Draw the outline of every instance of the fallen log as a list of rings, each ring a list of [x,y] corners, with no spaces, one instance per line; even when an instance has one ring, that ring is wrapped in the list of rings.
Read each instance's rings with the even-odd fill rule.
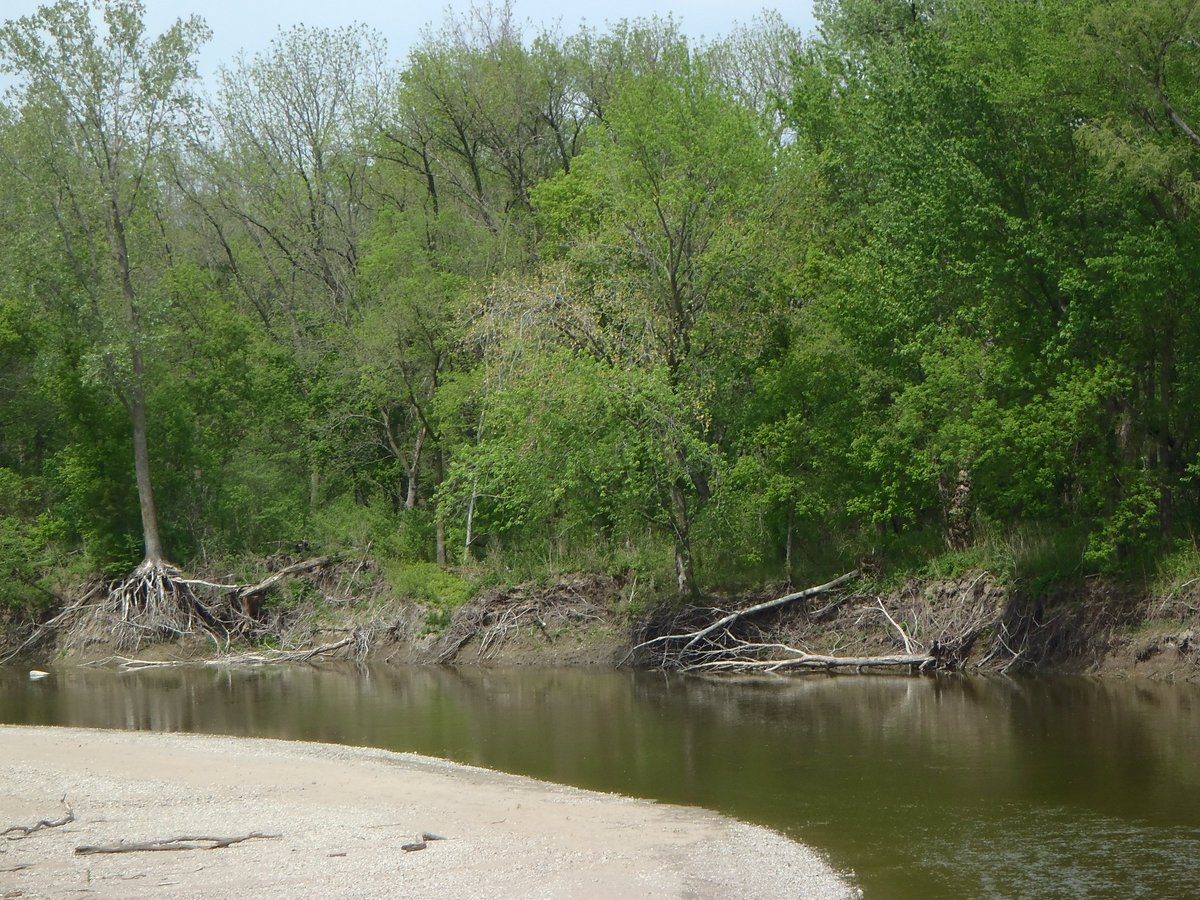
[[[938,630],[921,627],[921,620],[910,610],[904,615],[893,616],[881,598],[862,608],[859,624],[869,615],[879,615],[895,633],[901,648],[875,655],[856,653],[840,657],[836,648],[828,652],[815,652],[807,646],[757,642],[747,638],[754,630],[737,626],[749,617],[777,609],[806,598],[836,590],[854,579],[859,572],[851,571],[830,582],[729,613],[715,610],[716,620],[691,630],[680,630],[637,643],[627,656],[658,669],[688,672],[761,673],[807,670],[905,669],[922,672],[956,670],[965,666],[965,656],[980,631],[995,619],[983,608],[972,610],[967,622],[944,623]],[[926,631],[924,640],[915,639],[914,632]],[[967,590],[972,593],[981,576]],[[836,606],[840,601],[836,600],[825,609]]]
[[[252,832],[245,835],[230,837],[202,836],[181,836],[162,840],[137,843],[123,842],[110,845],[86,845],[75,847],[75,855],[117,854],[121,853],[202,850],[223,849],[238,843],[256,839],[272,840],[279,839],[282,835],[271,835],[258,832]]]

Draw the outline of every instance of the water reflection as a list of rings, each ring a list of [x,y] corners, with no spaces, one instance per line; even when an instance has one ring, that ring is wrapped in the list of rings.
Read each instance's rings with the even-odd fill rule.
[[[0,673],[0,721],[236,734],[350,743],[416,751],[581,786],[709,807],[780,829],[825,850],[836,865],[852,869],[870,897],[995,896],[1200,896],[1200,760],[1200,688],[1066,679],[1041,681],[819,677],[749,682],[672,678],[654,674],[378,668],[372,669],[159,670],[120,674],[90,670],[66,670],[43,682],[29,682],[21,672]]]

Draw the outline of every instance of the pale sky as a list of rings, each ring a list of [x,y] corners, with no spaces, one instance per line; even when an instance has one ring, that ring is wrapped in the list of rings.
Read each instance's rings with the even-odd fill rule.
[[[470,6],[469,0],[432,0],[428,4],[382,0],[289,0],[286,4],[256,0],[144,0],[148,31],[156,35],[180,16],[195,13],[205,18],[214,35],[200,55],[201,75],[210,78],[220,64],[231,62],[241,49],[250,54],[265,49],[280,26],[305,25],[331,27],[361,22],[381,32],[388,41],[389,57],[400,62],[426,25],[440,26],[449,8],[460,12]],[[513,0],[516,18],[538,26],[560,23],[563,33],[575,32],[582,21],[597,28],[621,19],[673,14],[689,38],[714,37],[725,33],[736,23],[749,23],[761,10],[777,10],[789,23],[807,33],[813,29],[812,0],[731,3],[726,0],[674,0],[603,0],[594,3],[577,0]],[[44,3],[37,0],[0,0],[0,20],[29,14]]]

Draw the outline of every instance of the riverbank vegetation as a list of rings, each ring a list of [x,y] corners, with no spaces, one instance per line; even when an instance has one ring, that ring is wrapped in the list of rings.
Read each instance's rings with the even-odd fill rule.
[[[229,61],[210,85],[198,82],[193,60],[208,31],[196,17],[147,36],[135,0],[63,1],[0,28],[0,65],[12,80],[0,116],[0,603],[15,620],[41,616],[94,572],[113,580],[112,596],[134,608],[187,586],[185,573],[255,586],[267,558],[337,554],[378,561],[395,591],[427,603],[435,630],[480,588],[584,572],[619,578],[630,608],[764,583],[805,586],[857,567],[880,588],[980,571],[1034,593],[1093,575],[1141,581],[1166,597],[1200,573],[1200,367],[1200,231],[1200,12],[1179,0],[1069,0],[1062,2],[844,0],[819,4],[820,28],[806,37],[770,15],[715,41],[691,41],[668,19],[567,32],[526,27],[510,7],[481,6],[432,30],[397,64],[370,27],[282,30],[264,53]]]

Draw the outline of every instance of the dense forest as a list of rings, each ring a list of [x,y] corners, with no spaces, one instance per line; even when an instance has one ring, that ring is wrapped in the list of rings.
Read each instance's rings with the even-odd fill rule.
[[[10,83],[0,116],[0,599],[35,609],[54,587],[97,571],[122,575],[146,559],[210,570],[285,547],[358,548],[419,581],[465,573],[517,580],[549,571],[635,572],[660,597],[753,582],[817,578],[852,565],[899,567],[949,559],[1004,571],[1145,572],[1193,548],[1200,507],[1200,3],[1184,0],[825,0],[811,36],[770,15],[715,41],[691,42],[672,20],[642,20],[571,33],[527,28],[510,7],[479,7],[428,32],[397,66],[371,28],[281,30],[264,53],[232,59],[205,85],[194,65],[208,28],[194,16],[150,36],[137,0],[63,0],[0,28],[0,67]]]

